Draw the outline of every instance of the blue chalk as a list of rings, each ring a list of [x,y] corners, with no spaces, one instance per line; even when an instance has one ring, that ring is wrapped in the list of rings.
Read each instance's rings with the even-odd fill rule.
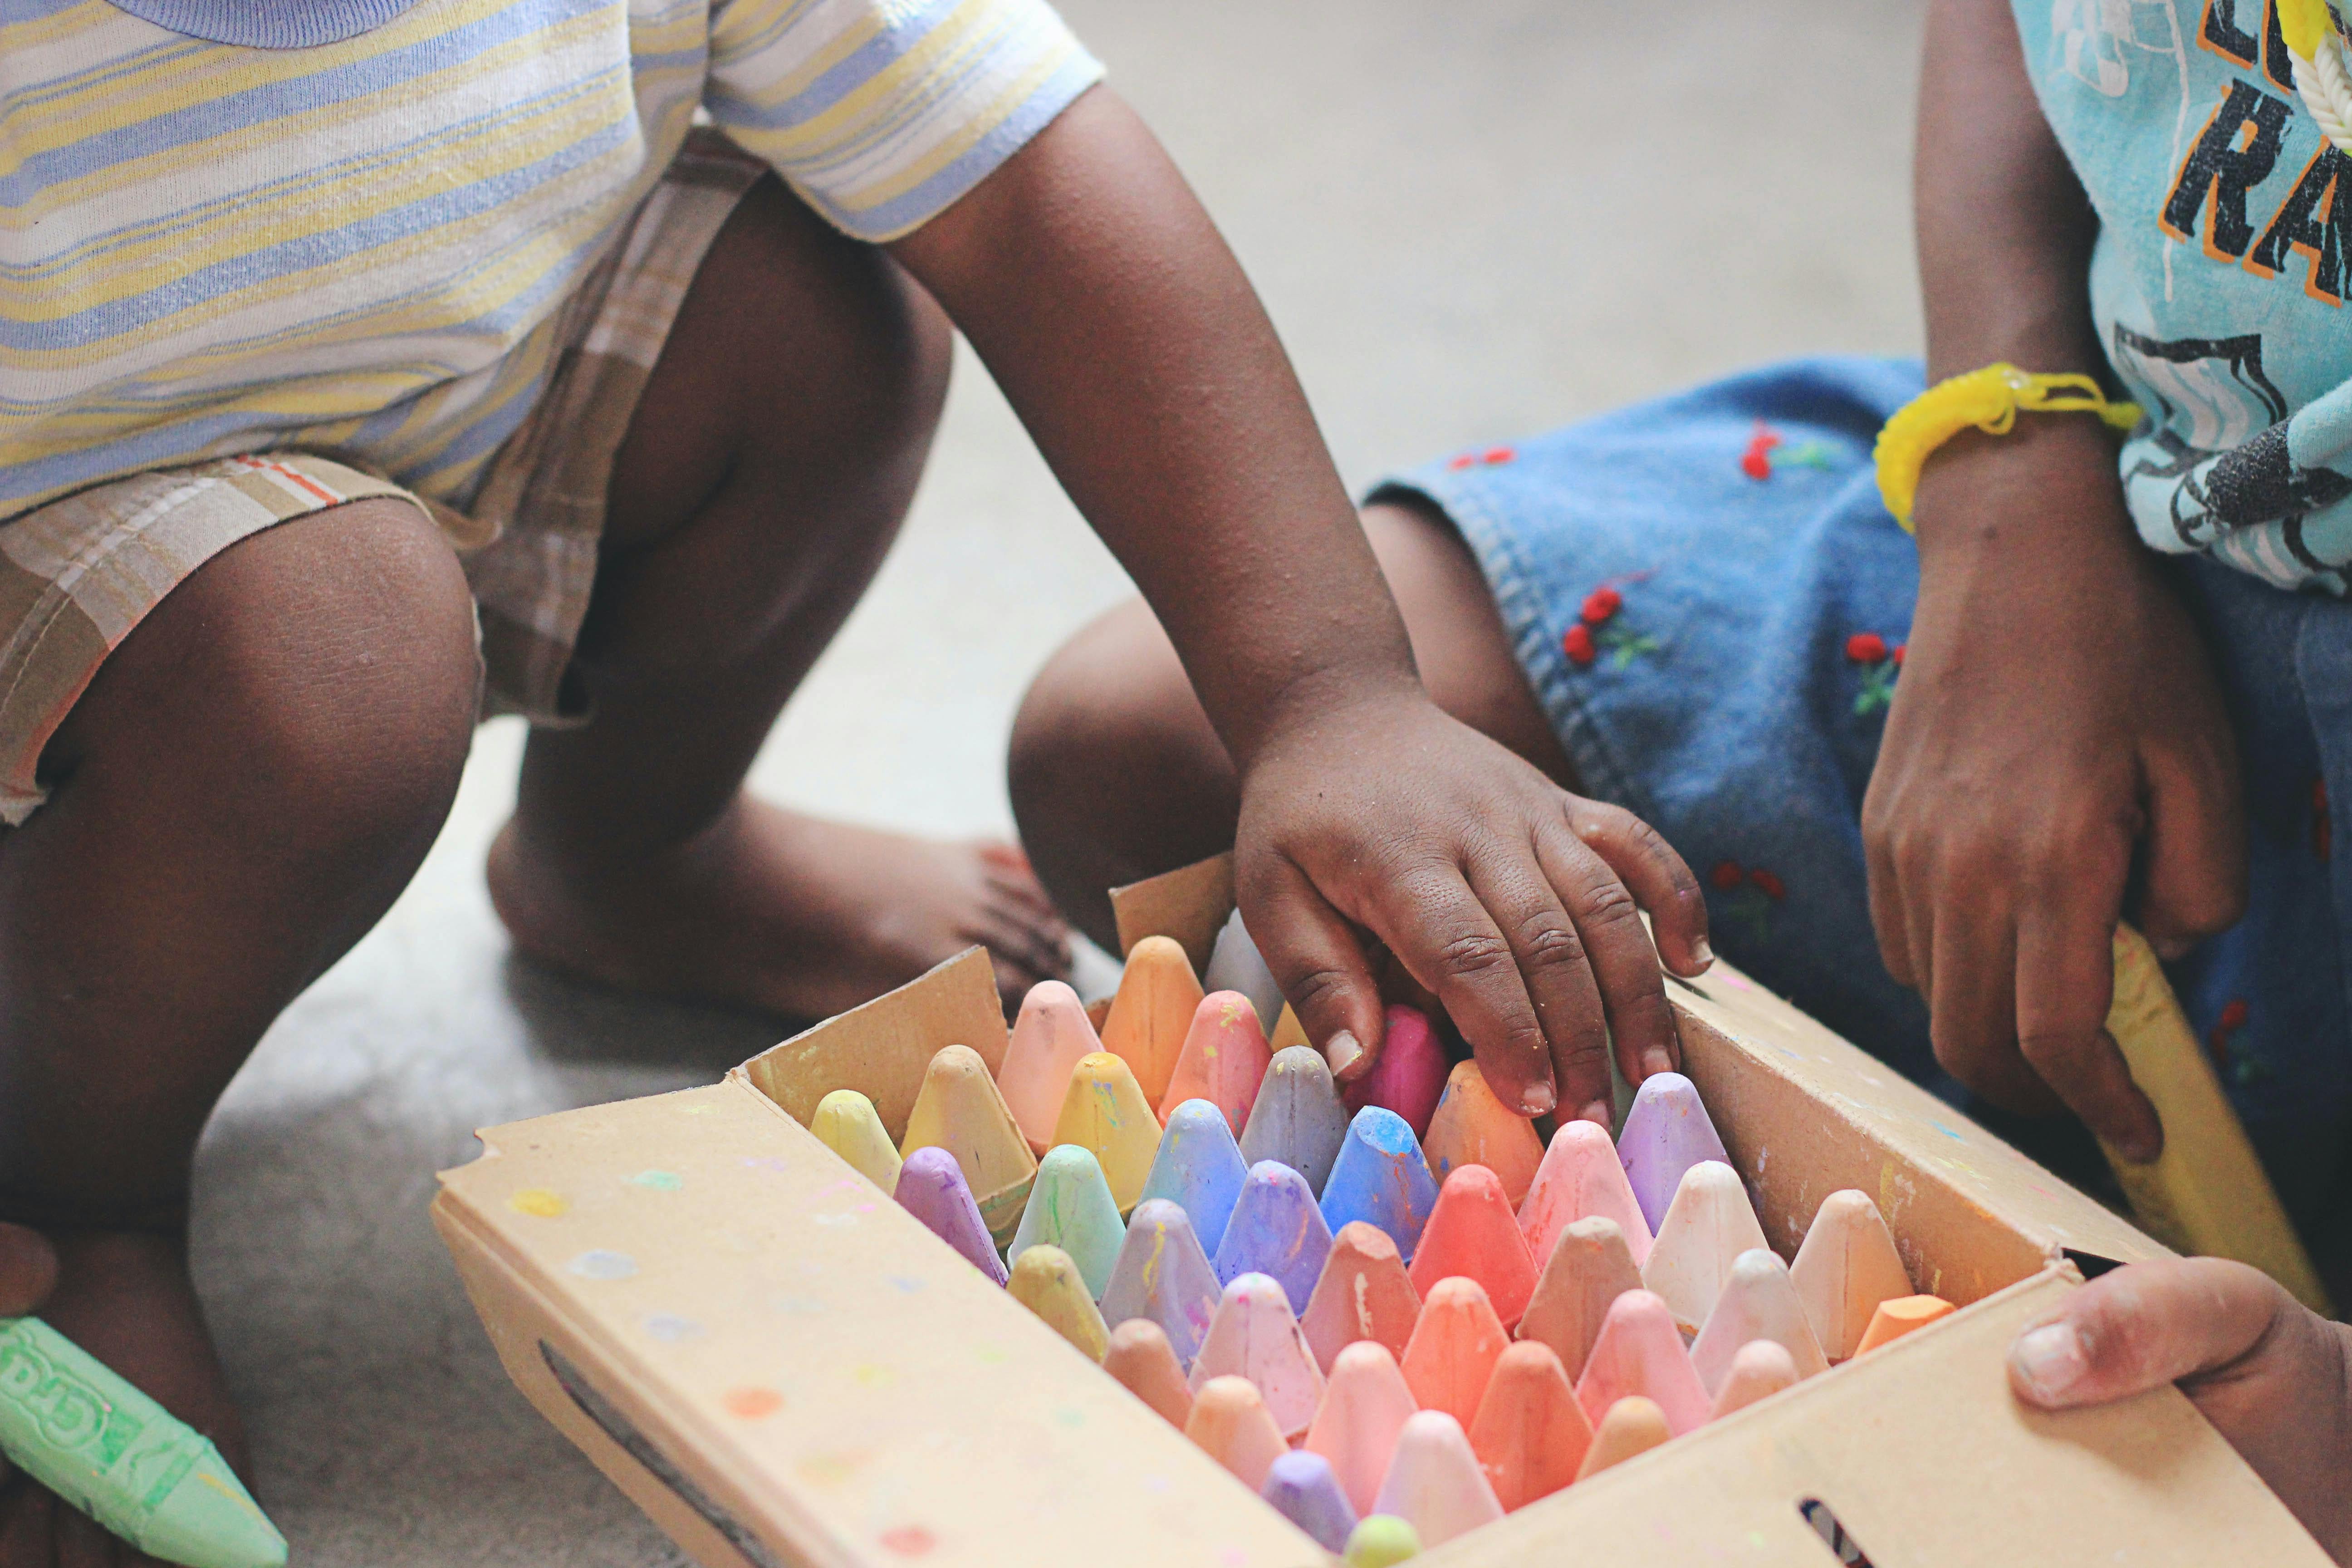
[[[1328,1459],[1312,1451],[1297,1450],[1278,1456],[1269,1468],[1260,1495],[1284,1516],[1331,1552],[1342,1552],[1358,1521],[1354,1509],[1343,1491]]]
[[[1257,1272],[1270,1276],[1282,1286],[1294,1313],[1303,1313],[1330,1249],[1331,1235],[1305,1177],[1288,1166],[1268,1159],[1252,1166],[1214,1259],[1217,1277],[1226,1286],[1245,1273]]]
[[[1252,1165],[1264,1161],[1277,1161],[1302,1173],[1312,1190],[1319,1192],[1328,1178],[1349,1127],[1349,1113],[1338,1093],[1327,1062],[1312,1047],[1294,1046],[1275,1054],[1238,1143],[1242,1157]]]
[[[1369,1105],[1355,1115],[1323,1191],[1320,1207],[1328,1227],[1334,1232],[1351,1221],[1370,1222],[1393,1238],[1402,1258],[1409,1263],[1438,1196],[1438,1186],[1409,1123],[1391,1110]]]
[[[1107,1324],[1114,1327],[1132,1318],[1147,1318],[1160,1325],[1181,1365],[1189,1371],[1221,1300],[1221,1283],[1183,1209],[1167,1199],[1146,1198],[1136,1206],[1100,1307]]]
[[[1199,1099],[1183,1101],[1171,1114],[1141,1194],[1141,1199],[1163,1198],[1183,1208],[1203,1249],[1213,1256],[1220,1244],[1248,1170],[1223,1114],[1213,1102]]]
[[[1041,1162],[1008,1256],[1015,1260],[1033,1245],[1052,1245],[1069,1254],[1090,1294],[1099,1300],[1108,1286],[1124,1238],[1118,1207],[1095,1154],[1081,1145],[1065,1144],[1051,1148]]]

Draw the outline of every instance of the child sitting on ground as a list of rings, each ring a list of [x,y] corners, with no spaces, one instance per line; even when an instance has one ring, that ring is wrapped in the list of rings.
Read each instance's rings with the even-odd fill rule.
[[[1441,993],[1527,1114],[1605,1097],[1604,1014],[1634,1070],[1674,1059],[1674,1029],[1638,901],[1685,972],[1706,964],[1705,904],[1689,871],[1623,811],[1578,800],[1428,700],[1400,621],[1267,320],[1183,181],[1043,0],[53,0],[0,17],[0,124],[7,151],[0,326],[0,1215],[48,1233],[58,1278],[44,1310],[59,1328],[243,1458],[184,1257],[190,1155],[213,1102],[272,1018],[380,917],[436,837],[484,707],[533,720],[515,813],[491,853],[491,894],[521,951],[604,984],[808,1016],[845,1008],[981,940],[1014,993],[1066,963],[1063,930],[1015,851],[923,844],[793,816],[742,793],[753,752],[880,563],[917,482],[944,393],[951,321],[967,334],[1081,508],[1152,599],[1236,768],[1242,898],[1268,959],[1343,1077],[1370,1067],[1381,1016],[1365,952],[1373,937]],[[20,1479],[0,1496],[0,1563],[113,1561],[98,1530]]]
[[[2090,413],[2021,412],[2004,434],[1966,431],[1927,454],[1910,539],[1883,500],[1872,450],[1882,426],[1923,389],[1916,364],[1827,358],[1772,368],[1516,445],[1465,452],[1377,488],[1363,514],[1433,696],[1561,784],[1631,809],[1704,872],[1715,939],[1732,961],[1909,1075],[2023,1114],[2068,1109],[2127,1156],[2154,1158],[2163,1132],[2103,1027],[2111,997],[2111,933],[2126,915],[2154,940],[2288,1206],[2343,1290],[2352,1247],[2351,879],[2331,869],[2352,795],[2351,331],[2339,307],[2352,278],[2352,160],[2298,97],[2287,55],[2343,47],[2318,0],[2212,0],[2185,57],[2147,52],[2109,30],[2131,7],[1941,0],[1931,8],[1918,132],[1919,242],[1932,382],[2003,363],[2067,376],[2057,395],[2097,406],[2096,377],[2139,405],[2125,443]],[[1246,817],[1233,770],[1148,609],[1116,609],[1057,654],[1024,704],[1010,767],[1024,840],[1059,904],[1099,941],[1109,931],[1101,889],[1213,852]],[[2081,1178],[2100,1170],[2011,1120],[2000,1121]],[[2255,1401],[2246,1421],[2288,1417]]]

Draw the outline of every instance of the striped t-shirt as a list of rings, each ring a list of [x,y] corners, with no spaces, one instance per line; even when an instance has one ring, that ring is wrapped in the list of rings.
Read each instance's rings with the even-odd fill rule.
[[[217,455],[303,446],[356,454],[425,496],[461,503],[489,457],[528,413],[551,366],[557,311],[677,153],[698,108],[849,235],[881,241],[917,228],[994,169],[1101,74],[1045,0],[9,0],[0,10],[0,519],[110,478]]]

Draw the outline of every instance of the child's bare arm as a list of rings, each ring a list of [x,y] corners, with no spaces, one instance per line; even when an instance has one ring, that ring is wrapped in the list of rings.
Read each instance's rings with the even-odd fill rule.
[[[1123,103],[1097,88],[954,207],[893,247],[972,341],[1073,498],[1134,575],[1171,637],[1243,780],[1238,872],[1244,911],[1309,1031],[1353,1077],[1369,1067],[1382,1016],[1364,955],[1363,934],[1379,936],[1444,1001],[1507,1104],[1607,1115],[1606,1021],[1629,1075],[1638,1078],[1675,1059],[1676,1043],[1654,953],[1634,910],[1650,910],[1666,962],[1689,973],[1706,963],[1704,902],[1692,875],[1654,834],[1616,808],[1566,796],[1533,768],[1436,710],[1420,687],[1405,632],[1280,344],[1238,267],[1164,153]]]
[[[2199,1258],[2139,1264],[2112,1272],[2071,1296],[2062,1310],[2027,1328],[2011,1348],[2009,1363],[2011,1384],[2026,1403],[2052,1409],[2109,1402],[2175,1381],[2338,1563],[2352,1564],[2352,1328],[2322,1320],[2251,1267]]]
[[[1916,504],[1921,585],[1907,658],[1864,811],[1873,916],[1890,972],[1929,999],[1937,1058],[1966,1083],[2016,1110],[2053,1109],[2053,1094],[2126,1153],[2154,1157],[2162,1131],[2102,1027],[2111,994],[2109,942],[2136,854],[2145,856],[2147,900],[2136,915],[2160,947],[2227,927],[2243,908],[2246,861],[2233,746],[2207,652],[2125,511],[2112,437],[2090,416],[2030,415],[2003,437],[1964,433],[1927,464]],[[2034,100],[2008,0],[1937,0],[1930,9],[1919,121],[1917,222],[1931,381],[2003,359],[2032,371],[2096,373],[2103,363],[2089,310],[2087,268],[2097,221]]]

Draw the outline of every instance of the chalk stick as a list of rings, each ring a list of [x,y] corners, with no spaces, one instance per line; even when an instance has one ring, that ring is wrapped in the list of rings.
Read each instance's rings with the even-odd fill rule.
[[[1128,954],[1125,968],[1101,1033],[1104,1048],[1125,1060],[1141,1087],[1147,1102],[1157,1107],[1164,1097],[1191,1024],[1203,994],[1182,946],[1170,937],[1152,936],[1137,942]]]
[[[1786,1347],[1771,1340],[1758,1340],[1742,1346],[1734,1356],[1716,1393],[1709,1419],[1716,1421],[1793,1385],[1800,1379],[1796,1364]]]
[[[1253,1165],[1266,1160],[1277,1161],[1299,1172],[1317,1194],[1325,1184],[1346,1133],[1349,1118],[1336,1091],[1328,1064],[1313,1047],[1300,1046],[1276,1051],[1238,1143],[1244,1161]]]
[[[1192,1403],[1192,1393],[1175,1352],[1163,1331],[1152,1320],[1137,1318],[1122,1321],[1110,1330],[1103,1368],[1131,1393],[1181,1431],[1186,1426]]]
[[[1201,1448],[1254,1490],[1262,1487],[1274,1460],[1289,1450],[1256,1387],[1242,1376],[1223,1376],[1209,1380],[1195,1394],[1185,1434]]]
[[[1204,1100],[1181,1103],[1169,1117],[1142,1189],[1141,1199],[1165,1199],[1185,1209],[1202,1248],[1213,1256],[1222,1241],[1233,1208],[1239,1196],[1248,1169],[1225,1119],[1212,1103]]]
[[[1426,1297],[1438,1279],[1459,1275],[1478,1280],[1505,1329],[1515,1327],[1526,1310],[1537,1281],[1537,1273],[1516,1217],[1495,1173],[1481,1164],[1456,1167],[1446,1178],[1409,1270],[1414,1285]]]
[[[1473,1279],[1452,1277],[1438,1281],[1425,1296],[1423,1310],[1400,1365],[1407,1384],[1421,1408],[1444,1411],[1462,1424],[1474,1420],[1494,1368],[1509,1342],[1483,1289]]]
[[[1271,1465],[1260,1496],[1328,1552],[1342,1551],[1358,1521],[1357,1512],[1339,1488],[1328,1461],[1311,1452],[1297,1451],[1279,1456]]]
[[[1061,1248],[1043,1244],[1021,1252],[1013,1262],[1007,1291],[1087,1357],[1099,1364],[1107,1354],[1108,1333],[1100,1313],[1074,1261]]]
[[[1432,1549],[1503,1516],[1502,1510],[1458,1422],[1445,1412],[1424,1409],[1407,1419],[1377,1502],[1378,1512],[1402,1517],[1412,1525],[1425,1549]]]
[[[1372,1515],[1362,1519],[1349,1537],[1342,1560],[1347,1568],[1391,1568],[1420,1555],[1423,1548],[1419,1537],[1408,1521],[1390,1515]]]
[[[1540,1265],[1549,1258],[1559,1232],[1577,1219],[1598,1215],[1616,1223],[1636,1268],[1646,1260],[1654,1237],[1607,1132],[1590,1121],[1571,1121],[1562,1124],[1552,1138],[1518,1215],[1530,1254]]]
[[[1690,1362],[1684,1342],[1664,1300],[1645,1289],[1622,1294],[1612,1305],[1578,1383],[1578,1394],[1589,1418],[1597,1424],[1615,1402],[1635,1394],[1653,1402],[1662,1410],[1671,1429],[1679,1436],[1708,1420],[1712,1403]]]
[[[1335,1233],[1351,1222],[1368,1222],[1392,1237],[1402,1257],[1410,1260],[1438,1199],[1438,1188],[1410,1124],[1394,1111],[1369,1105],[1356,1112],[1322,1192],[1321,1205],[1327,1225]]]
[[[1664,1444],[1675,1436],[1664,1414],[1653,1400],[1631,1395],[1613,1404],[1595,1427],[1593,1439],[1576,1478],[1579,1482]]]
[[[923,1147],[943,1147],[955,1156],[992,1237],[1002,1246],[1012,1241],[1035,1174],[1036,1160],[977,1051],[954,1044],[937,1052],[926,1068],[901,1144],[902,1158]]]
[[[1441,1185],[1454,1168],[1471,1164],[1483,1165],[1496,1173],[1507,1202],[1515,1210],[1529,1191],[1545,1150],[1530,1121],[1506,1108],[1494,1093],[1475,1061],[1464,1061],[1452,1068],[1444,1094],[1431,1119],[1424,1146],[1429,1163]]]
[[[1879,1304],[1855,1354],[1860,1355],[1880,1348],[1951,1314],[1956,1309],[1952,1302],[1932,1295],[1920,1294],[1889,1300]]]
[[[1416,1139],[1427,1135],[1434,1110],[1445,1088],[1450,1069],[1444,1047],[1427,1016],[1416,1008],[1400,1003],[1387,1005],[1381,1054],[1371,1071],[1342,1089],[1343,1101],[1352,1111],[1376,1106],[1396,1114],[1411,1127]]]
[[[1855,1354],[1880,1302],[1912,1293],[1912,1286],[1892,1235],[1874,1201],[1860,1190],[1847,1189],[1833,1193],[1822,1201],[1791,1266],[1791,1280],[1823,1351],[1833,1363]]]
[[[1624,1291],[1643,1288],[1622,1231],[1614,1220],[1594,1215],[1571,1223],[1560,1232],[1516,1333],[1520,1340],[1538,1340],[1553,1348],[1571,1379],[1580,1374],[1610,1306]]]
[[[1243,1129],[1272,1058],[1256,1016],[1244,995],[1234,991],[1216,991],[1204,996],[1194,1015],[1166,1090],[1158,1106],[1163,1121],[1181,1104],[1196,1098],[1218,1106],[1236,1137]]]
[[[896,1192],[902,1162],[869,1098],[855,1089],[840,1089],[827,1093],[818,1103],[810,1123],[810,1131],[840,1158],[887,1195]]]
[[[1129,1319],[1149,1319],[1162,1330],[1181,1363],[1189,1366],[1197,1353],[1222,1296],[1222,1286],[1182,1208],[1165,1200],[1148,1199],[1139,1204],[1129,1223],[1101,1304],[1107,1321],[1117,1324]]]
[[[1236,910],[1228,919],[1215,941],[1202,981],[1207,991],[1236,991],[1248,998],[1264,1029],[1272,1029],[1286,1004],[1282,990]]]
[[[1289,1166],[1269,1160],[1252,1165],[1213,1259],[1218,1276],[1226,1285],[1247,1272],[1269,1275],[1282,1286],[1295,1311],[1304,1311],[1330,1249],[1331,1237],[1306,1179]]]
[[[1556,1353],[1539,1341],[1513,1343],[1498,1360],[1469,1434],[1471,1444],[1503,1510],[1512,1512],[1571,1483],[1591,1439],[1591,1426]]]
[[[1639,1088],[1618,1136],[1619,1155],[1635,1197],[1654,1235],[1658,1230],[1686,1171],[1702,1161],[1730,1164],[1729,1157],[1690,1079],[1676,1072],[1654,1073]]]
[[[1129,1214],[1139,1200],[1163,1130],[1127,1062],[1109,1052],[1097,1052],[1083,1058],[1073,1070],[1055,1126],[1055,1144],[1076,1144],[1094,1153],[1121,1215]]]
[[[1685,1335],[1695,1335],[1704,1322],[1739,1255],[1753,1248],[1769,1248],[1744,1187],[1729,1166],[1717,1162],[1704,1162],[1688,1169],[1667,1211],[1642,1274],[1646,1288],[1666,1300]]]
[[[1385,1345],[1365,1340],[1346,1346],[1332,1363],[1322,1400],[1306,1438],[1304,1447],[1328,1459],[1359,1514],[1372,1510],[1402,1425],[1418,1407],[1394,1357]]]
[[[1054,1134],[1073,1071],[1081,1058],[1104,1048],[1076,992],[1065,983],[1046,980],[1032,987],[1024,998],[998,1077],[999,1089],[1035,1154],[1043,1155],[1055,1142]]]
[[[1099,1300],[1108,1288],[1126,1233],[1117,1206],[1093,1152],[1075,1144],[1062,1144],[1049,1150],[1041,1163],[1010,1252],[1015,1258],[1037,1244],[1058,1247],[1072,1258],[1092,1297]]]
[[[1244,1376],[1256,1386],[1285,1440],[1296,1440],[1306,1434],[1324,1391],[1325,1380],[1301,1334],[1279,1284],[1263,1274],[1242,1274],[1226,1287],[1188,1378],[1195,1394],[1213,1378],[1227,1375]]]
[[[1277,1054],[1295,1046],[1314,1048],[1293,1008],[1286,1002],[1277,1016],[1276,1023],[1269,1032],[1269,1046]]]
[[[1008,1271],[992,1241],[955,1157],[944,1148],[928,1147],[917,1150],[903,1162],[894,1194],[898,1202],[998,1286],[1007,1284]]]
[[[1711,1396],[1718,1393],[1738,1351],[1752,1341],[1769,1341],[1780,1344],[1789,1353],[1801,1379],[1827,1370],[1828,1363],[1790,1281],[1788,1267],[1769,1250],[1759,1248],[1738,1255],[1714,1307],[1690,1349],[1692,1363]]]
[[[1346,1345],[1360,1340],[1375,1341],[1401,1357],[1419,1315],[1421,1301],[1391,1237],[1376,1227],[1359,1220],[1339,1227],[1300,1323],[1310,1345],[1328,1373]]]

